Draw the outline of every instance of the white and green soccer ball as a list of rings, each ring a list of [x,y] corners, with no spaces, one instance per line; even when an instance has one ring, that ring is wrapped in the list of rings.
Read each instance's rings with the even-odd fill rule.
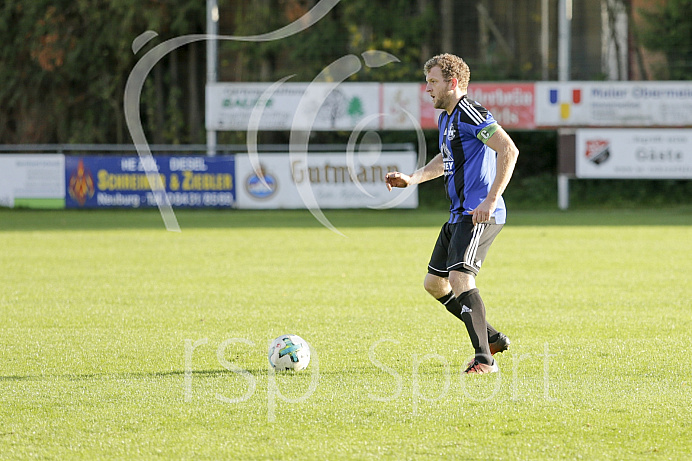
[[[277,337],[272,343],[269,349],[268,354],[269,362],[273,369],[277,371],[291,370],[296,371],[304,370],[308,365],[310,361],[310,348],[307,342],[299,336],[291,334],[288,334]]]

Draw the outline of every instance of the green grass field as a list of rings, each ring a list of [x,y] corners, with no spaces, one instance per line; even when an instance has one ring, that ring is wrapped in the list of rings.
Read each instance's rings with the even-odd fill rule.
[[[646,211],[515,212],[493,246],[477,282],[486,303],[489,320],[512,339],[511,349],[498,357],[499,375],[462,376],[464,364],[473,353],[464,326],[423,290],[422,283],[429,255],[446,212],[442,211],[326,211],[326,215],[347,238],[326,230],[307,212],[245,212],[177,211],[182,233],[167,232],[157,211],[72,212],[0,211],[0,459],[507,459],[691,459],[692,447],[692,210],[688,208]],[[269,373],[266,352],[270,340],[284,333],[297,333],[313,345],[313,361],[303,373]]]

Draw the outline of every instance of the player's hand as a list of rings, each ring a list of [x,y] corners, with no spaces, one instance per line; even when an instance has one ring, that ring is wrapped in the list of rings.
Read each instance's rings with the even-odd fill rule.
[[[411,183],[411,177],[403,173],[397,172],[388,172],[385,177],[385,182],[388,190],[391,191],[393,187],[402,188],[408,187]]]
[[[471,213],[473,223],[474,225],[485,222],[489,221],[496,207],[496,203],[490,202],[487,198],[479,204],[475,209],[469,210],[470,215]]]

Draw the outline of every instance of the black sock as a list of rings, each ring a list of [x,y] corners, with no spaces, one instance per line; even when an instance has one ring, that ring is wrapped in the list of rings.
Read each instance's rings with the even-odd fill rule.
[[[460,306],[458,310],[454,308],[457,303],[456,298],[452,290],[450,292],[440,298],[436,298],[438,302],[444,305],[447,309],[447,310],[456,315],[454,311],[460,311]]]
[[[492,364],[493,360],[489,349],[485,307],[478,289],[475,288],[461,294],[457,299],[458,303],[461,307],[460,312],[460,317],[465,325],[475,351],[476,360],[485,364]]]
[[[462,307],[459,303],[458,299],[454,295],[451,291],[443,297],[436,299],[445,306],[447,310],[458,318],[463,321],[461,317],[461,313]],[[496,340],[499,333],[493,326],[486,322],[487,328],[487,335],[489,343]]]
[[[488,342],[492,342],[498,339],[499,331],[497,330],[491,325],[486,321],[487,328]]]

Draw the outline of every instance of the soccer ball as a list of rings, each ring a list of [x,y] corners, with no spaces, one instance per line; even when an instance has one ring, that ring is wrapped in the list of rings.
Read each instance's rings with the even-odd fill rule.
[[[298,371],[305,369],[308,365],[310,361],[310,349],[308,343],[297,335],[287,334],[279,337],[274,340],[269,348],[268,355],[269,362],[273,369],[279,371],[289,370]]]

